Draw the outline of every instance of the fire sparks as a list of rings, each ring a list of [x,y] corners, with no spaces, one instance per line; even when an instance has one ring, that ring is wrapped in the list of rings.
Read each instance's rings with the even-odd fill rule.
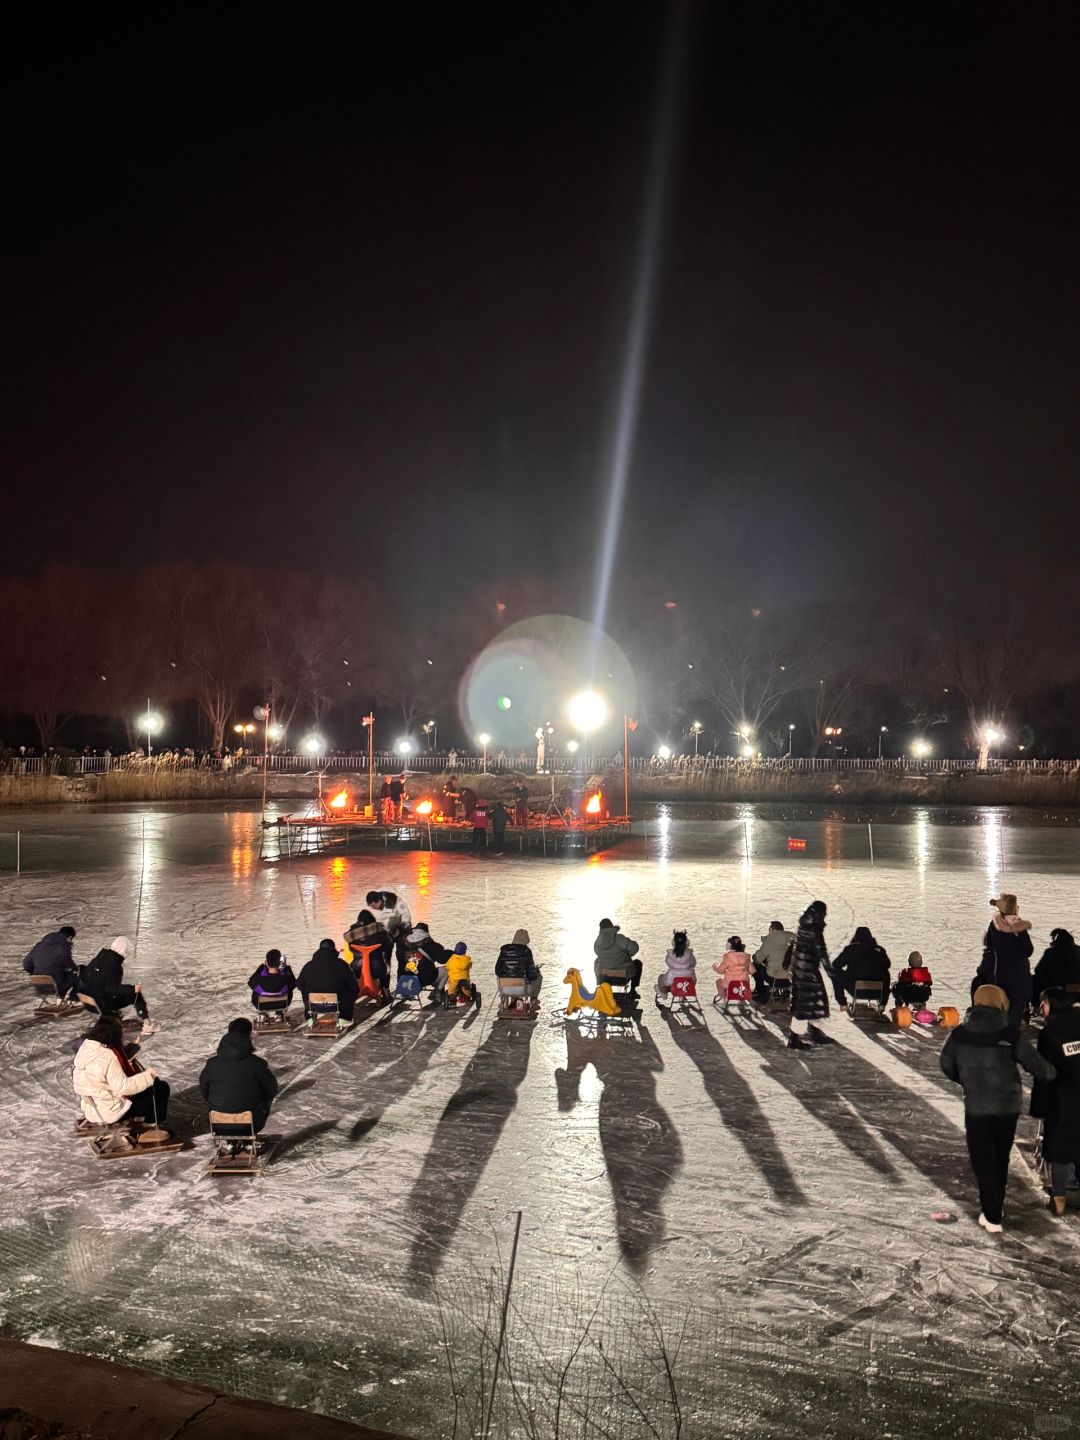
[[[416,812],[418,816],[430,816],[433,809],[433,803],[430,799],[426,799],[419,802],[416,807]]]

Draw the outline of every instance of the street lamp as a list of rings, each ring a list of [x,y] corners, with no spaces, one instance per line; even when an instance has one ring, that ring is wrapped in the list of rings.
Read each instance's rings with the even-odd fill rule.
[[[395,752],[401,755],[406,756],[412,753],[413,749],[412,741],[407,737],[403,737],[395,743]]]
[[[579,748],[579,742],[574,739],[567,740],[566,747],[569,754],[576,754]]]
[[[568,705],[568,714],[573,727],[583,733],[585,742],[585,770],[588,771],[589,741],[591,733],[603,725],[608,717],[608,706],[603,696],[594,690],[583,690],[573,696]]]
[[[888,731],[888,726],[881,726],[879,731],[878,752],[879,763],[883,757],[882,749],[884,736]]]
[[[161,716],[151,710],[151,703],[148,698],[146,712],[144,717],[140,717],[138,724],[147,734],[147,758],[150,758],[152,751],[151,737],[163,728],[163,721]]]
[[[316,733],[311,733],[303,739],[301,746],[302,752],[311,757],[324,756],[326,747],[324,739]]]
[[[482,747],[483,752],[482,767],[482,773],[487,775],[487,750],[492,738],[487,732],[482,732],[477,738]]]
[[[428,739],[428,751],[437,749],[437,723],[433,718],[422,725],[422,731]]]
[[[915,758],[920,759],[925,759],[931,753],[932,747],[926,740],[920,739],[914,742],[912,746],[912,753]]]
[[[665,762],[671,758],[672,750],[667,744],[661,744],[657,750],[657,755],[660,760]]]
[[[789,741],[787,754],[790,759],[792,755],[793,737],[796,727],[792,722],[788,727],[789,731]]]
[[[253,723],[237,723],[233,728],[235,733],[239,734],[241,746],[246,738],[255,733],[256,727]]]
[[[363,717],[362,724],[368,731],[368,760],[369,782],[369,795],[368,808],[372,820],[376,819],[373,804],[373,760],[374,714],[372,710],[368,715]]]
[[[693,736],[694,740],[694,753],[696,759],[698,755],[698,751],[699,737],[703,729],[702,723],[698,721],[694,721],[690,728],[690,732]]]

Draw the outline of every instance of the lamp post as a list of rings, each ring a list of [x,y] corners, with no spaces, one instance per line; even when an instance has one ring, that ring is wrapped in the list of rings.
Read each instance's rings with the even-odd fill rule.
[[[271,717],[271,707],[267,703],[255,707],[253,712],[255,719],[263,721],[264,735],[263,760],[262,771],[262,811],[264,825],[267,800],[267,778],[269,733]]]
[[[589,743],[591,733],[604,724],[608,714],[608,707],[604,697],[594,690],[583,690],[572,696],[568,706],[568,712],[572,725],[583,734],[585,748],[584,771],[587,778],[589,767]]]
[[[368,805],[373,821],[375,817],[373,802],[373,750],[374,716],[373,711],[363,717],[362,723],[368,730],[369,794]]]
[[[483,732],[477,738],[482,747],[483,754],[482,765],[482,774],[487,775],[487,750],[492,738],[487,732]]]
[[[142,721],[140,728],[145,729],[147,738],[147,760],[152,756],[152,735],[158,732],[162,727],[163,723],[160,716],[152,712],[150,699],[148,697],[145,717]]]
[[[879,731],[878,750],[878,755],[879,763],[883,758],[883,736],[888,733],[888,726],[881,726]]]
[[[432,719],[423,724],[421,728],[424,734],[427,738],[427,747],[430,752],[437,749],[437,725],[436,720]]]
[[[789,742],[787,752],[787,757],[790,759],[792,755],[793,735],[796,728],[795,724],[789,724],[788,728],[789,732]]]
[[[694,721],[690,728],[690,732],[693,736],[694,744],[694,753],[696,759],[698,757],[699,749],[699,737],[703,729],[702,723],[698,721]]]

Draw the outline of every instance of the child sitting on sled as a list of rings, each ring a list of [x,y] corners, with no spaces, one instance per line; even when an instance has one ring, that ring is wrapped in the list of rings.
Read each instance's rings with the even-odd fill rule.
[[[447,1004],[451,1005],[455,1003],[459,990],[466,994],[475,1006],[479,1009],[480,999],[479,992],[471,980],[472,959],[468,954],[465,942],[459,940],[440,968],[445,974],[443,985],[444,996]]]
[[[727,940],[727,950],[720,961],[713,964],[712,968],[717,977],[716,986],[717,998],[722,1001],[733,999],[743,1002],[750,999],[751,959],[741,938],[735,935]]]
[[[672,945],[665,956],[666,968],[657,981],[658,992],[662,994],[670,993],[676,980],[687,979],[693,981],[696,969],[696,957],[688,942],[687,931],[674,931]],[[688,993],[696,993],[696,987],[692,987]]]
[[[252,993],[252,1006],[259,1009],[259,997],[286,998],[286,1009],[291,1004],[297,980],[279,949],[269,949],[262,965],[250,976],[247,982]]]
[[[893,996],[897,1005],[919,1008],[925,1007],[932,992],[932,976],[930,970],[925,966],[921,953],[913,950],[908,957],[906,966],[900,973],[893,987]]]

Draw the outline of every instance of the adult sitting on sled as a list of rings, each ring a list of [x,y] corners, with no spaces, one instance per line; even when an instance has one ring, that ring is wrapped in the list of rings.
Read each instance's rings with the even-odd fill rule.
[[[256,1133],[262,1130],[269,1116],[271,1104],[278,1090],[278,1083],[266,1061],[255,1052],[250,1020],[234,1020],[217,1046],[216,1055],[207,1061],[199,1077],[199,1089],[210,1109],[230,1113],[251,1111],[252,1125]]]
[[[149,1020],[149,1010],[140,985],[125,985],[123,978],[123,966],[130,944],[126,937],[120,935],[99,952],[83,970],[80,978],[79,989],[91,997],[102,1014],[119,1014],[126,1006],[133,1006],[138,1016],[145,1021]]]
[[[352,958],[351,964],[362,990],[376,998],[376,994],[387,994],[389,990],[390,974],[390,963],[393,951],[393,943],[385,928],[369,909],[362,909],[358,914],[356,922],[345,932],[344,937]],[[364,973],[365,961],[370,984],[365,984]]]
[[[635,959],[639,949],[639,944],[621,933],[619,927],[605,917],[599,923],[599,932],[594,944],[595,962],[594,967],[597,983],[602,983],[613,975],[630,981],[630,995],[637,995],[642,973],[642,961]]]
[[[268,951],[264,962],[249,978],[247,983],[252,992],[252,1003],[258,1010],[260,997],[286,998],[286,1009],[291,1004],[297,982],[292,970],[282,956],[280,950],[275,948]]]
[[[794,939],[792,933],[786,930],[782,921],[772,920],[769,929],[761,938],[761,944],[753,954],[755,998],[761,1000],[767,999],[773,984],[779,980],[790,981],[788,953]]]
[[[323,938],[318,949],[300,971],[297,984],[303,999],[306,1020],[311,1018],[309,999],[310,993],[333,993],[337,998],[339,1018],[347,1022],[352,1022],[358,991],[358,982],[349,965],[343,963],[333,939]]]
[[[33,946],[23,960],[22,968],[29,975],[48,975],[53,979],[59,998],[63,999],[73,994],[77,988],[78,970],[72,957],[73,943],[77,931],[71,926],[63,926],[57,931],[48,933]]]
[[[535,964],[531,949],[529,931],[519,928],[514,934],[512,942],[501,947],[495,965],[495,973],[498,978],[525,980],[525,997],[537,997],[540,993],[542,982],[541,968]]]
[[[80,1101],[84,1116],[88,1122],[111,1124],[127,1116],[151,1122],[165,1123],[171,1087],[150,1069],[144,1069],[124,1048],[122,1023],[116,1015],[108,1014],[100,1017],[80,1044],[74,1060],[73,1088]]]
[[[792,991],[792,1017],[787,1045],[791,1049],[810,1049],[805,1037],[808,1031],[814,1044],[833,1044],[837,1042],[820,1027],[829,1019],[829,1001],[821,971],[831,978],[831,968],[823,934],[827,909],[825,902],[816,899],[800,918],[794,943],[791,969]]]
[[[852,939],[834,960],[832,966],[834,992],[837,1003],[842,1006],[847,1002],[847,997],[855,998],[857,981],[872,982],[880,986],[880,1002],[883,1008],[889,999],[891,978],[891,963],[887,952],[876,941],[868,927],[858,926]]]

